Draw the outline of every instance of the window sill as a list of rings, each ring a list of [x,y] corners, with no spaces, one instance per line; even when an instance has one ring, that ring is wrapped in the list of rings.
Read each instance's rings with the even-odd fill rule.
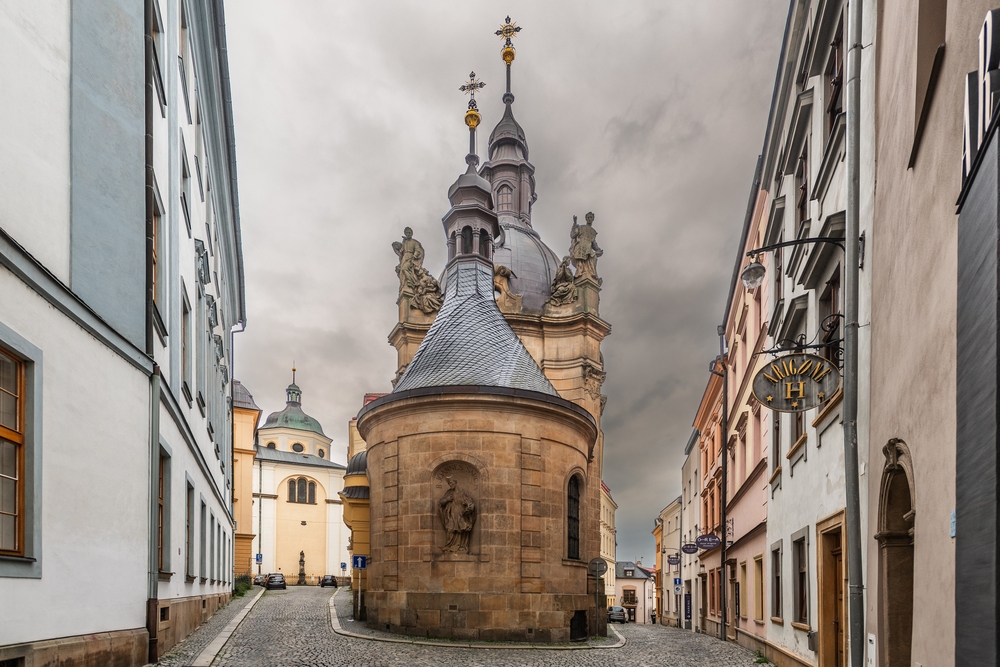
[[[203,577],[200,577],[200,583],[204,584],[208,581],[207,578]]]
[[[192,395],[187,381],[183,381],[181,388],[182,393],[189,407],[192,407],[193,403]]]
[[[588,564],[581,560],[566,558],[562,558],[563,565],[567,565],[577,567],[581,567],[586,568]]]
[[[191,583],[195,582],[196,578],[196,577],[190,575],[186,575],[185,579],[185,583]]]
[[[166,340],[168,335],[165,324],[160,313],[159,308],[155,300],[153,301],[153,318],[154,328],[158,336],[162,346],[166,346]]]
[[[783,468],[779,465],[775,469],[769,479],[769,484],[773,486],[780,477]]]
[[[160,571],[158,573],[158,579],[161,581],[170,581],[174,572]]]
[[[797,622],[791,622],[791,626],[796,629],[805,632],[811,632],[812,630],[810,625]]]
[[[780,625],[784,625],[784,621],[783,618],[777,617],[772,616],[769,621],[773,624]]]
[[[807,440],[807,434],[802,434],[796,441],[790,449],[786,455],[786,459],[791,459],[805,443]]]
[[[0,561],[14,562],[19,563],[34,563],[38,561],[35,558],[9,554],[8,554],[0,554]]]
[[[825,421],[840,403],[843,397],[843,387],[841,387],[821,406],[819,413],[812,422],[812,427],[817,427]]]
[[[754,623],[759,626],[764,626],[765,624],[764,620],[760,619],[754,619]]]

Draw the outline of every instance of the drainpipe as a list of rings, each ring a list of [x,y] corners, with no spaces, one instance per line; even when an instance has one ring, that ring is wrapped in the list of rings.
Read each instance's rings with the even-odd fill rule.
[[[848,7],[848,26],[849,36],[847,98],[847,204],[845,230],[845,294],[844,389],[843,413],[846,487],[847,561],[848,568],[850,657],[852,667],[863,667],[864,655],[864,595],[863,584],[857,423],[858,401],[858,350],[860,199],[860,112],[862,37],[862,0],[850,0]]]
[[[158,514],[158,491],[160,458],[159,445],[159,419],[160,383],[161,379],[159,366],[154,365],[150,383],[149,483],[149,509],[147,619],[147,630],[149,634],[149,660],[153,662],[159,659],[157,655],[158,603],[158,583],[159,571],[157,554],[159,549]]]
[[[262,483],[262,459],[258,459],[259,474],[258,495],[258,553],[262,553],[262,536],[263,532],[262,525],[262,506],[263,502]],[[258,574],[262,574],[262,564],[258,564]]]
[[[727,619],[727,588],[728,584],[727,567],[727,547],[728,533],[727,528],[728,474],[728,373],[725,358],[726,351],[725,330],[725,324],[718,326],[717,330],[720,341],[720,353],[719,360],[722,367],[722,409],[721,430],[722,434],[721,453],[722,457],[721,470],[721,488],[720,492],[722,536],[721,545],[721,580],[719,584],[720,590],[720,637],[723,641],[727,641],[726,625]]]

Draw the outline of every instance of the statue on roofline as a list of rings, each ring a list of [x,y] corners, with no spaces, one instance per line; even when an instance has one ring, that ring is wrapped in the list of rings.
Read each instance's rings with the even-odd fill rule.
[[[399,258],[399,263],[395,269],[400,281],[399,292],[401,296],[404,291],[409,291],[412,296],[411,307],[418,309],[426,314],[430,314],[439,310],[443,301],[439,282],[423,267],[424,251],[422,244],[412,237],[413,233],[411,227],[405,227],[403,239],[392,244],[393,249]]]
[[[555,276],[550,288],[551,294],[546,303],[556,306],[568,305],[576,301],[578,297],[578,292],[574,282],[574,276],[569,267],[571,260],[571,256],[565,256],[557,269]]]
[[[571,242],[570,253],[577,278],[585,277],[594,279],[599,285],[602,281],[597,275],[596,268],[597,258],[603,255],[603,251],[596,243],[597,232],[592,226],[595,216],[589,211],[586,215],[586,225],[580,226],[575,215],[571,233]]]

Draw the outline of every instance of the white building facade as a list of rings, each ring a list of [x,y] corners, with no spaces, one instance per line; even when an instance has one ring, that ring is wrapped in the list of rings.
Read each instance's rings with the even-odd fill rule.
[[[624,607],[626,611],[628,622],[644,624],[652,623],[652,614],[655,608],[655,581],[652,573],[630,561],[616,563],[615,581],[616,591],[616,600],[615,605]]]
[[[230,412],[231,332],[245,323],[233,136],[222,5],[162,0],[15,4],[0,8],[0,59],[11,64],[0,71],[0,171],[11,176],[0,183],[0,444],[2,450],[0,528],[0,660],[34,660],[39,651],[58,647],[60,659],[84,661],[111,636],[115,664],[146,664],[189,633],[226,601],[231,591]],[[81,573],[113,572],[114,585],[65,605],[66,592],[78,584]]]
[[[343,490],[346,467],[330,460],[330,438],[325,435],[319,422],[302,411],[301,402],[302,392],[294,382],[287,389],[286,409],[271,414],[258,430],[253,485],[255,547],[262,556],[262,563],[254,570],[259,573],[283,573],[289,585],[317,585],[324,575],[345,576],[350,565],[349,552],[350,532],[344,521],[343,502],[338,494]]]
[[[700,469],[701,453],[697,446],[700,436],[696,429],[685,446],[685,459],[682,468],[681,522],[681,567],[682,589],[681,608],[682,628],[694,631],[701,631],[698,621],[697,611],[701,605],[700,562],[697,551],[691,554],[683,552],[684,544],[693,544],[700,533],[702,477]]]
[[[601,506],[600,527],[601,541],[600,556],[606,562],[608,569],[604,576],[605,593],[608,607],[616,604],[616,585],[615,581],[616,563],[616,539],[615,516],[617,505],[611,495],[609,487],[602,481],[601,486]]]

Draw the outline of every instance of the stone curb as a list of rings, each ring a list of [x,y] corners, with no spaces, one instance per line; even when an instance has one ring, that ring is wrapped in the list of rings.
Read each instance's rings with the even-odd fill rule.
[[[424,646],[450,648],[501,650],[507,649],[522,650],[555,651],[560,650],[601,650],[621,648],[627,644],[627,640],[615,627],[608,625],[618,637],[619,641],[614,644],[603,646],[577,645],[559,646],[540,644],[495,644],[444,642],[405,638],[389,638],[363,635],[346,630],[341,627],[335,605],[335,599],[342,589],[338,588],[337,592],[330,598],[329,607],[331,626],[334,632],[339,635],[363,640]]]
[[[209,667],[241,623],[263,595],[267,588],[261,587],[255,598],[240,611],[219,633],[203,650],[191,664],[192,667]]]

